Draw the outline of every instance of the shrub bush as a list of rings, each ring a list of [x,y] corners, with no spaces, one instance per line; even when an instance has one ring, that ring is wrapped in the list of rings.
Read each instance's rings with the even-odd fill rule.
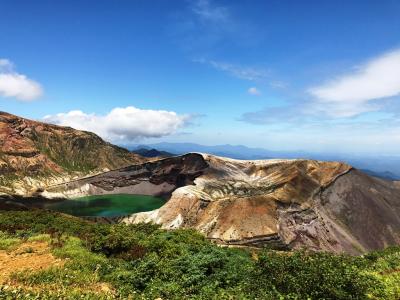
[[[49,241],[57,258],[68,259],[63,267],[44,270],[32,273],[27,272],[13,275],[16,282],[42,289],[40,299],[54,299],[53,294],[65,299],[75,299],[77,295],[83,295],[88,299],[111,298],[109,294],[89,290],[93,284],[109,284],[113,290],[112,298],[154,299],[158,298],[167,299],[380,299],[400,299],[400,247],[395,247],[358,257],[301,251],[283,252],[237,249],[216,246],[194,230],[181,229],[172,231],[161,230],[159,226],[150,224],[125,225],[121,224],[96,224],[59,214],[42,211],[31,212],[0,212],[0,244],[22,243],[26,238],[30,241],[38,240]],[[23,300],[29,292],[18,289],[18,296]]]

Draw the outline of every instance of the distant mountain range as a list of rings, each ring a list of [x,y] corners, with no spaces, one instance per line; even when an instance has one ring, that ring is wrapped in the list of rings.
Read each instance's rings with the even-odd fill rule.
[[[371,176],[372,176],[389,180],[395,181],[400,180],[399,176],[396,175],[391,172],[387,171],[383,172],[376,172],[371,170],[365,169],[361,169],[361,171]]]
[[[164,151],[160,151],[156,149],[152,148],[148,148],[147,147],[143,148],[139,148],[131,150],[131,152],[147,158],[162,157],[170,157],[176,155],[169,152]]]
[[[209,146],[192,143],[157,143],[155,144],[139,145],[131,147],[126,147],[130,150],[135,152],[139,149],[156,149],[159,151],[164,151],[169,153],[173,153],[177,155],[192,152],[198,152],[207,153],[220,156],[233,158],[238,159],[264,159],[279,155],[281,153],[267,150],[262,148],[251,148],[241,145],[221,145]]]
[[[177,155],[192,152],[199,152],[238,159],[251,160],[258,159],[281,158],[299,158],[320,160],[327,161],[340,161],[345,162],[373,176],[391,180],[400,180],[400,157],[392,156],[372,156],[352,154],[340,154],[330,153],[326,154],[316,153],[311,153],[303,151],[274,151],[261,148],[253,148],[240,145],[220,145],[210,146],[193,143],[163,143],[131,146],[126,148],[132,150],[145,149],[149,150],[154,149],[158,151]]]

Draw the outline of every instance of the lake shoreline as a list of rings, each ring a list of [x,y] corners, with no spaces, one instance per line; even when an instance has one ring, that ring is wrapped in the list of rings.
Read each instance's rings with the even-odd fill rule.
[[[129,215],[136,213],[150,211],[159,208],[166,203],[166,200],[160,197],[156,197],[147,195],[117,194],[107,194],[105,195],[93,195],[81,197],[73,199],[64,199],[63,201],[51,202],[47,202],[43,204],[43,208],[68,214],[79,217],[117,217]]]

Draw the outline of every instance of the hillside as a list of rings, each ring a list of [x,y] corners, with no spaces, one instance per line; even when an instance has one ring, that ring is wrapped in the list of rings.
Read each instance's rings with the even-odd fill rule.
[[[12,193],[25,193],[50,183],[66,180],[76,177],[80,177],[102,171],[117,168],[142,161],[141,157],[131,153],[127,150],[106,142],[96,135],[92,133],[25,119],[5,112],[0,112],[0,191]]]
[[[194,153],[129,167],[52,188],[42,194],[48,197],[73,197],[87,195],[121,193],[159,195],[170,198],[168,202],[158,210],[135,214],[124,219],[124,223],[156,222],[166,229],[181,228],[193,228],[201,232],[210,239],[222,244],[267,247],[278,249],[297,249],[305,247],[309,249],[357,254],[372,250],[384,248],[389,245],[400,244],[400,189],[396,183],[371,177],[343,163],[306,160],[273,160],[243,161]]]
[[[174,154],[164,151],[160,151],[156,149],[152,148],[148,149],[149,148],[137,148],[133,150],[130,151],[133,153],[135,153],[141,156],[149,158],[156,158],[154,157],[162,158],[174,156]]]
[[[398,300],[400,296],[400,247],[395,247],[361,256],[337,255],[331,253],[298,251],[287,253],[268,250],[222,247],[215,245],[193,230],[185,229],[170,231],[151,224],[96,224],[66,215],[53,213],[46,211],[0,212],[0,299],[7,299],[198,299],[263,299],[267,300],[284,299],[359,299]]]

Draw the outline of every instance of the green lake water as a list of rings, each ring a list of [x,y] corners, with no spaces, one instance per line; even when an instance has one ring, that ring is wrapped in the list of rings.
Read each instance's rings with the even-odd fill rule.
[[[153,210],[159,208],[165,203],[164,199],[152,196],[144,195],[117,194],[115,195],[105,195],[89,196],[47,204],[45,207],[49,209],[76,216],[93,216],[112,217]]]

